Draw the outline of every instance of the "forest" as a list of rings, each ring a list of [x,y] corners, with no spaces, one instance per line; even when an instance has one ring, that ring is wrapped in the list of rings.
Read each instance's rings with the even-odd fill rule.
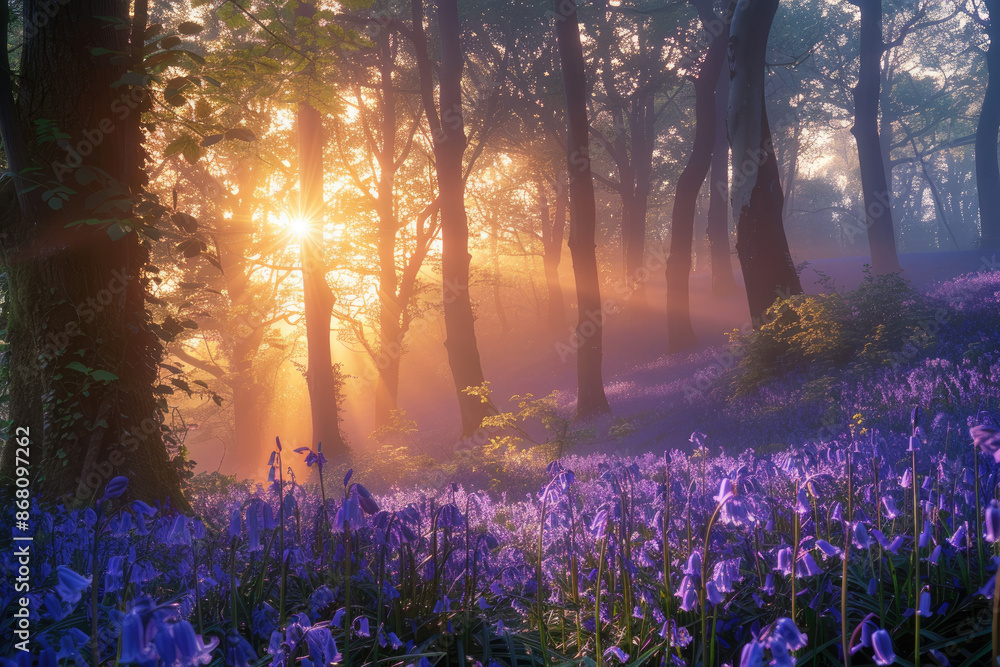
[[[971,667],[1000,661],[1000,0],[28,0],[2,3],[8,43],[0,73],[0,577],[0,665],[521,667],[881,665]]]

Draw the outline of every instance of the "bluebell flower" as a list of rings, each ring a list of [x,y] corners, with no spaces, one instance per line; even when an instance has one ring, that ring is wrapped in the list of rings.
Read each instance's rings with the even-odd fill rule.
[[[994,543],[1000,540],[1000,506],[994,498],[990,502],[985,511],[985,520],[984,522],[985,538],[987,542]]]
[[[235,667],[248,667],[257,660],[257,655],[250,643],[237,632],[231,630],[227,633],[226,640],[227,644],[226,653],[226,664]]]
[[[901,513],[896,506],[894,500],[891,496],[884,496],[881,500],[883,506],[886,512],[887,519],[895,519],[901,515]]]
[[[764,652],[764,646],[755,639],[742,647],[739,667],[765,667],[766,663]]]
[[[770,663],[771,667],[794,667],[795,663],[795,659],[790,655],[787,643],[783,637],[779,636],[773,636],[768,644],[772,655],[772,659]]]
[[[82,597],[82,592],[90,586],[91,582],[91,578],[81,576],[67,566],[61,565],[57,567],[58,577],[58,583],[55,588],[56,592],[64,603],[73,604],[77,603]]]
[[[972,437],[974,446],[978,447],[982,452],[993,457],[996,462],[1000,464],[1000,429],[985,425],[979,425],[970,428],[970,436]]]
[[[822,539],[816,540],[816,545],[823,553],[825,557],[839,557],[842,553],[841,549],[831,544],[827,541]]]
[[[957,549],[961,549],[966,546],[965,544],[965,540],[967,532],[967,523],[961,523],[952,536],[948,538],[948,541],[951,546]]]
[[[612,646],[604,652],[604,658],[606,662],[609,658],[610,655],[612,657],[621,664],[625,664],[629,658],[629,654],[625,653],[622,649],[616,646]]]
[[[930,608],[931,604],[931,594],[927,591],[923,591],[920,596],[919,607],[917,611],[918,614],[923,617],[931,617],[933,614]]]
[[[772,636],[780,636],[786,643],[789,649],[795,651],[806,647],[808,642],[808,637],[798,629],[793,619],[783,617],[776,620],[771,629]]]
[[[116,476],[109,481],[105,488],[104,493],[99,502],[103,502],[117,498],[123,495],[127,489],[129,481],[127,477],[121,476]]]
[[[883,629],[878,629],[872,634],[871,639],[872,646],[876,663],[881,666],[885,666],[893,664],[896,658],[893,649],[891,638],[888,632]]]

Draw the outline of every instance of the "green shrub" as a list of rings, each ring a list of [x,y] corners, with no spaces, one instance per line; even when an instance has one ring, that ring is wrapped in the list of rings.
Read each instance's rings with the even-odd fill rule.
[[[736,395],[745,395],[764,383],[791,372],[803,373],[807,381],[823,377],[837,369],[859,374],[896,363],[908,350],[925,348],[933,342],[933,311],[926,299],[915,292],[909,283],[896,275],[873,275],[869,271],[858,289],[844,292],[833,291],[832,281],[826,281],[829,292],[817,295],[796,295],[779,301],[770,308],[764,325],[749,334],[733,333],[729,338],[742,349],[742,357],[733,375],[732,389]]]

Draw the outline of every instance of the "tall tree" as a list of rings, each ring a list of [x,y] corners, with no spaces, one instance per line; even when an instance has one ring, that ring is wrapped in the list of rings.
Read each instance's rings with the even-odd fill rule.
[[[763,322],[767,310],[779,297],[801,293],[801,285],[790,255],[782,219],[783,200],[778,167],[766,111],[764,91],[767,40],[779,0],[751,0],[737,4],[731,24],[729,48],[730,68],[730,103],[727,120],[733,163],[732,206],[737,232],[736,250],[741,264],[751,317],[757,327]]]
[[[860,52],[858,81],[853,90],[855,109],[855,122],[851,131],[857,142],[865,209],[865,223],[867,228],[873,272],[880,274],[892,273],[900,270],[896,245],[886,168],[879,131],[879,105],[881,82],[881,61],[885,48],[882,30],[883,20],[881,0],[850,0],[860,11]]]
[[[554,216],[551,212],[545,185],[540,177],[537,183],[543,250],[543,263],[547,294],[547,323],[549,331],[554,335],[565,334],[566,324],[565,302],[558,273],[565,231],[567,206],[565,187],[561,176],[557,176],[554,182],[555,198],[556,198]]]
[[[602,178],[595,172],[595,178],[618,193],[621,203],[621,226],[623,275],[630,304],[641,307],[647,302],[646,289],[647,271],[643,271],[649,202],[653,184],[654,156],[656,144],[656,120],[665,107],[655,109],[656,96],[671,78],[671,72],[664,64],[664,48],[671,43],[667,37],[676,27],[675,8],[668,6],[659,11],[632,12],[607,0],[600,0],[593,8],[592,23],[587,26],[595,40],[592,64],[603,95],[598,105],[611,117],[610,137],[596,127],[591,131],[615,164],[618,180]],[[621,40],[622,32],[634,34],[635,40]]]
[[[387,425],[398,406],[399,384],[405,337],[413,318],[414,304],[421,290],[420,271],[438,235],[438,200],[430,190],[417,187],[408,177],[413,163],[424,164],[425,154],[413,150],[421,145],[416,139],[421,130],[422,111],[413,109],[413,99],[405,93],[412,70],[404,65],[410,58],[401,35],[402,21],[392,16],[372,39],[373,47],[345,54],[341,75],[347,82],[345,95],[359,112],[357,123],[337,116],[332,119],[342,169],[349,175],[366,209],[373,209],[375,216],[373,252],[377,265],[378,312],[370,318],[377,323],[374,343],[369,341],[364,321],[352,316],[349,323],[357,340],[372,359],[378,374],[375,395],[375,426]],[[370,8],[341,18],[361,22],[374,20]],[[369,85],[374,85],[376,93],[371,95]]]
[[[327,273],[324,249],[325,204],[323,190],[323,148],[324,142],[322,116],[309,99],[309,86],[306,86],[297,108],[296,124],[298,136],[300,217],[306,222],[306,231],[299,240],[303,282],[303,293],[307,346],[307,363],[306,378],[310,402],[313,442],[323,442],[330,457],[342,457],[350,453],[341,431],[339,406],[340,381],[332,360],[331,343],[331,322],[335,298],[326,278]],[[312,2],[301,2],[296,8],[297,25],[303,19],[308,22],[317,12]]]
[[[728,106],[729,76],[728,68],[722,67],[715,94],[716,121],[714,142],[709,180],[710,188],[710,197],[707,218],[707,233],[711,268],[713,296],[725,296],[734,292],[736,288],[732,265],[729,226],[729,186],[730,150],[726,127],[726,114]]]
[[[568,126],[567,151],[571,206],[569,247],[571,251],[577,291],[578,319],[576,330],[578,387],[576,418],[581,420],[611,413],[603,386],[602,369],[604,313],[602,309],[596,253],[596,207],[589,146],[589,126],[587,116],[587,95],[584,59],[575,0],[555,0],[555,23],[565,94]]]
[[[464,128],[461,85],[463,58],[457,0],[438,0],[438,24],[441,53],[439,84],[439,110],[433,99],[433,75],[424,26],[423,0],[412,0],[413,35],[419,72],[421,97],[432,135],[438,184],[442,242],[442,273],[446,347],[459,402],[463,436],[471,436],[493,409],[477,396],[468,394],[467,389],[480,386],[485,382],[475,332],[475,320],[469,290],[470,255],[468,222],[464,200],[465,182],[463,158],[467,141]]]
[[[677,182],[672,215],[670,249],[666,264],[667,294],[667,323],[668,351],[677,352],[692,347],[697,340],[691,322],[689,298],[689,281],[692,264],[695,213],[698,197],[711,164],[716,141],[716,104],[715,93],[726,56],[730,7],[725,8],[725,19],[721,19],[714,13],[712,0],[691,0],[697,11],[708,41],[708,47],[698,75],[694,78],[695,98],[695,135],[688,161]],[[717,28],[719,21],[723,27]]]
[[[149,253],[136,230],[154,221],[142,212],[164,212],[142,192],[145,184],[141,113],[149,107],[142,64],[147,15],[145,0],[138,0],[130,17],[129,3],[83,0],[60,6],[54,16],[43,3],[25,3],[24,25],[36,27],[26,34],[21,50],[20,87],[15,101],[6,53],[0,79],[0,126],[9,170],[23,178],[5,184],[2,247],[6,284],[4,308],[10,391],[8,444],[27,433],[31,443],[31,469],[37,494],[51,498],[74,492],[77,499],[91,500],[115,474],[129,477],[132,497],[170,500],[185,508],[178,475],[165,451],[153,389],[162,350],[149,321],[143,272]],[[14,471],[14,446],[3,450],[3,475]],[[130,30],[111,30],[113,24],[131,26]],[[94,54],[130,54],[125,59]],[[35,189],[16,187],[30,179]]]
[[[988,76],[976,131],[975,146],[977,188],[978,195],[982,245],[987,248],[1000,248],[1000,165],[998,161],[997,146],[1000,129],[1000,56],[1000,0],[983,0],[988,13],[985,18],[975,14],[975,18],[981,23],[989,41],[986,56]]]

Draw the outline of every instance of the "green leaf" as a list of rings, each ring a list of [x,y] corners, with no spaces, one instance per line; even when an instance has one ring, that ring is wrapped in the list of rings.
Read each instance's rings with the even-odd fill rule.
[[[121,54],[121,52],[108,49],[104,47],[96,47],[90,50],[93,56],[98,56],[110,54]]]
[[[111,240],[116,241],[126,236],[132,229],[130,225],[119,222],[116,222],[108,227],[107,233]]]
[[[150,81],[150,77],[137,72],[129,71],[123,74],[119,80],[111,84],[112,89],[125,85],[141,88],[147,88]]]
[[[84,374],[85,375],[89,375],[92,370],[80,362],[76,361],[73,361],[66,365],[66,369],[75,370]]]
[[[103,382],[106,384],[112,381],[120,379],[118,376],[108,371],[102,370],[95,370],[91,375],[94,380]]]

